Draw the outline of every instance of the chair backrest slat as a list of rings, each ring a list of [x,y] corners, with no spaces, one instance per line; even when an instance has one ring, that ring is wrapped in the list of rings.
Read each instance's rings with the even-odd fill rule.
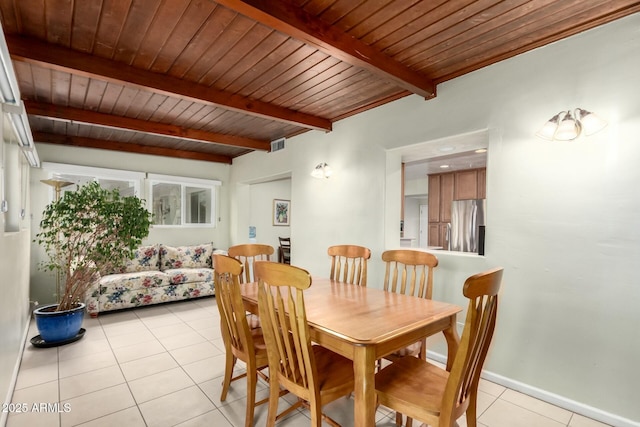
[[[238,260],[227,256],[213,254],[214,276],[217,304],[221,318],[221,328],[224,340],[233,348],[243,353],[254,354],[253,340],[248,337],[250,337],[250,329],[246,318],[244,306],[239,287],[243,266]]]
[[[433,269],[439,264],[436,256],[430,253],[422,251],[409,249],[387,250],[382,255],[382,260],[386,263],[383,287],[385,291],[415,296],[428,299],[432,298],[433,278]]]
[[[470,402],[469,397],[471,392],[477,388],[481,372],[491,341],[495,327],[498,302],[498,293],[501,285],[503,268],[497,268],[469,277],[464,284],[463,293],[469,300],[465,325],[460,342],[443,396],[441,414],[441,421],[445,426],[452,419],[456,418],[466,410]]]
[[[303,291],[311,285],[311,278],[308,272],[302,269],[286,264],[262,261],[257,261],[254,266],[256,277],[258,281],[258,303],[263,333],[267,347],[270,375],[277,374],[280,381],[289,389],[293,388],[307,396],[314,394],[318,387],[314,379],[317,375],[311,344],[310,332],[307,322]]]
[[[365,247],[354,245],[336,245],[328,248],[327,252],[331,259],[330,279],[363,286],[366,286],[367,280],[367,263],[371,256],[371,251]]]
[[[278,260],[278,262],[290,264],[291,244],[291,237],[279,237]]]
[[[253,273],[255,261],[270,261],[275,250],[272,246],[264,244],[242,244],[229,247],[228,252],[229,256],[237,259],[244,265],[244,275],[240,277],[240,283],[248,283],[256,281]]]

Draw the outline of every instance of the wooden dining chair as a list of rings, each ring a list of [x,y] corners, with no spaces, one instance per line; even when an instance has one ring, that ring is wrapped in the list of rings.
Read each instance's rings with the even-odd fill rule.
[[[290,237],[279,237],[278,262],[288,264],[290,264],[291,245],[291,241]]]
[[[496,268],[470,277],[464,282],[463,293],[469,301],[463,333],[450,372],[423,360],[413,357],[405,357],[400,359],[378,372],[375,377],[376,391],[379,403],[404,414],[411,418],[427,424],[431,427],[450,427],[456,425],[456,420],[466,413],[467,426],[476,427],[476,416],[477,392],[480,375],[494,331],[498,301],[498,294],[501,284],[503,268]]]
[[[264,244],[240,244],[230,247],[228,250],[228,255],[239,260],[244,265],[244,273],[240,278],[240,283],[250,283],[255,281],[253,272],[254,262],[262,260],[270,261],[275,250],[272,246]]]
[[[256,281],[253,273],[255,261],[265,260],[270,261],[275,250],[272,246],[264,244],[241,244],[233,246],[228,249],[228,255],[239,260],[243,264],[244,272],[240,277],[240,283],[250,283]],[[251,329],[261,328],[259,316],[251,313],[247,313],[247,319]]]
[[[367,282],[367,263],[371,256],[371,250],[365,247],[354,245],[335,245],[328,248],[328,254],[331,258],[331,262],[330,279],[352,284],[356,284],[362,286],[366,286]]]
[[[384,291],[404,294],[431,300],[433,287],[433,272],[439,263],[436,256],[427,252],[410,249],[400,249],[398,250],[390,250],[383,252],[382,259],[386,264],[383,286]],[[386,356],[384,358],[393,361],[406,355],[417,356],[426,361],[426,338],[422,340]]]
[[[312,345],[305,308],[303,291],[311,286],[311,277],[307,271],[290,265],[263,261],[257,261],[255,267],[258,280],[258,304],[269,361],[270,387],[269,408],[267,426],[273,426],[277,419],[302,405],[311,411],[311,425],[320,427],[323,419],[331,425],[338,426],[336,422],[322,413],[322,406],[343,396],[348,396],[354,389],[353,363],[346,358],[318,345]],[[300,398],[299,402],[276,417],[278,398],[278,391],[281,386]]]
[[[259,402],[255,402],[257,380],[258,374],[268,381],[268,377],[260,372],[268,366],[268,359],[266,345],[260,329],[251,329],[248,323],[239,287],[243,269],[242,263],[231,257],[217,254],[213,255],[214,275],[217,305],[220,313],[220,321],[226,356],[225,371],[220,401],[225,401],[231,382],[246,376],[247,380],[247,398],[245,422],[245,426],[253,426],[254,412],[255,406],[268,402],[268,398]],[[232,378],[233,371],[237,359],[242,360],[246,365],[246,373]]]

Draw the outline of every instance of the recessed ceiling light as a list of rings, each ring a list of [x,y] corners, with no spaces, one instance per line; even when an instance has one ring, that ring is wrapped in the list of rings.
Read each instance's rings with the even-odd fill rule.
[[[441,152],[449,152],[454,150],[456,148],[453,146],[442,146],[437,149]]]
[[[449,165],[445,164],[444,165],[440,165],[440,168],[444,169],[449,168]]]
[[[481,148],[476,150],[475,149],[475,153],[483,153],[487,152],[487,149],[485,148]]]

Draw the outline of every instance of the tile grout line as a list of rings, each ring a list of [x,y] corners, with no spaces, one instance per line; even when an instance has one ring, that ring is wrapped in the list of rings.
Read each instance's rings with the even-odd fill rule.
[[[125,383],[133,400],[135,405],[134,405],[145,425],[145,426],[149,426],[147,422],[132,391],[128,381],[122,369],[121,364],[116,355],[110,339],[104,328],[103,322],[99,321],[98,323],[105,338],[113,355],[119,370],[123,377]],[[130,408],[125,408],[110,414],[106,414],[98,418],[99,419]]]
[[[233,423],[218,406],[201,387],[201,383],[197,383],[184,369],[181,363],[178,362],[172,354],[168,351],[169,353],[174,359],[189,378],[193,381],[195,385],[200,391],[211,403],[215,409],[206,413],[218,411],[223,418],[232,426],[235,427]],[[180,320],[182,322],[203,338],[204,338],[205,342],[211,343],[215,348],[220,349],[214,344],[206,337],[201,334],[190,325],[186,323],[183,319],[177,316]],[[201,414],[193,417],[188,420],[183,421],[183,422],[191,420],[205,414]],[[200,307],[204,309],[204,307]]]
[[[60,360],[60,347],[56,347],[57,367],[57,385],[58,399],[58,403],[59,405],[63,405],[61,389],[61,383]],[[58,413],[58,427],[62,427],[62,413]]]

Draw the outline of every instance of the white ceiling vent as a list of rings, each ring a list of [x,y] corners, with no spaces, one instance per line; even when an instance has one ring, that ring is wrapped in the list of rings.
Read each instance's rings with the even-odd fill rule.
[[[285,148],[285,137],[274,140],[271,141],[271,152],[273,152],[281,150]]]

